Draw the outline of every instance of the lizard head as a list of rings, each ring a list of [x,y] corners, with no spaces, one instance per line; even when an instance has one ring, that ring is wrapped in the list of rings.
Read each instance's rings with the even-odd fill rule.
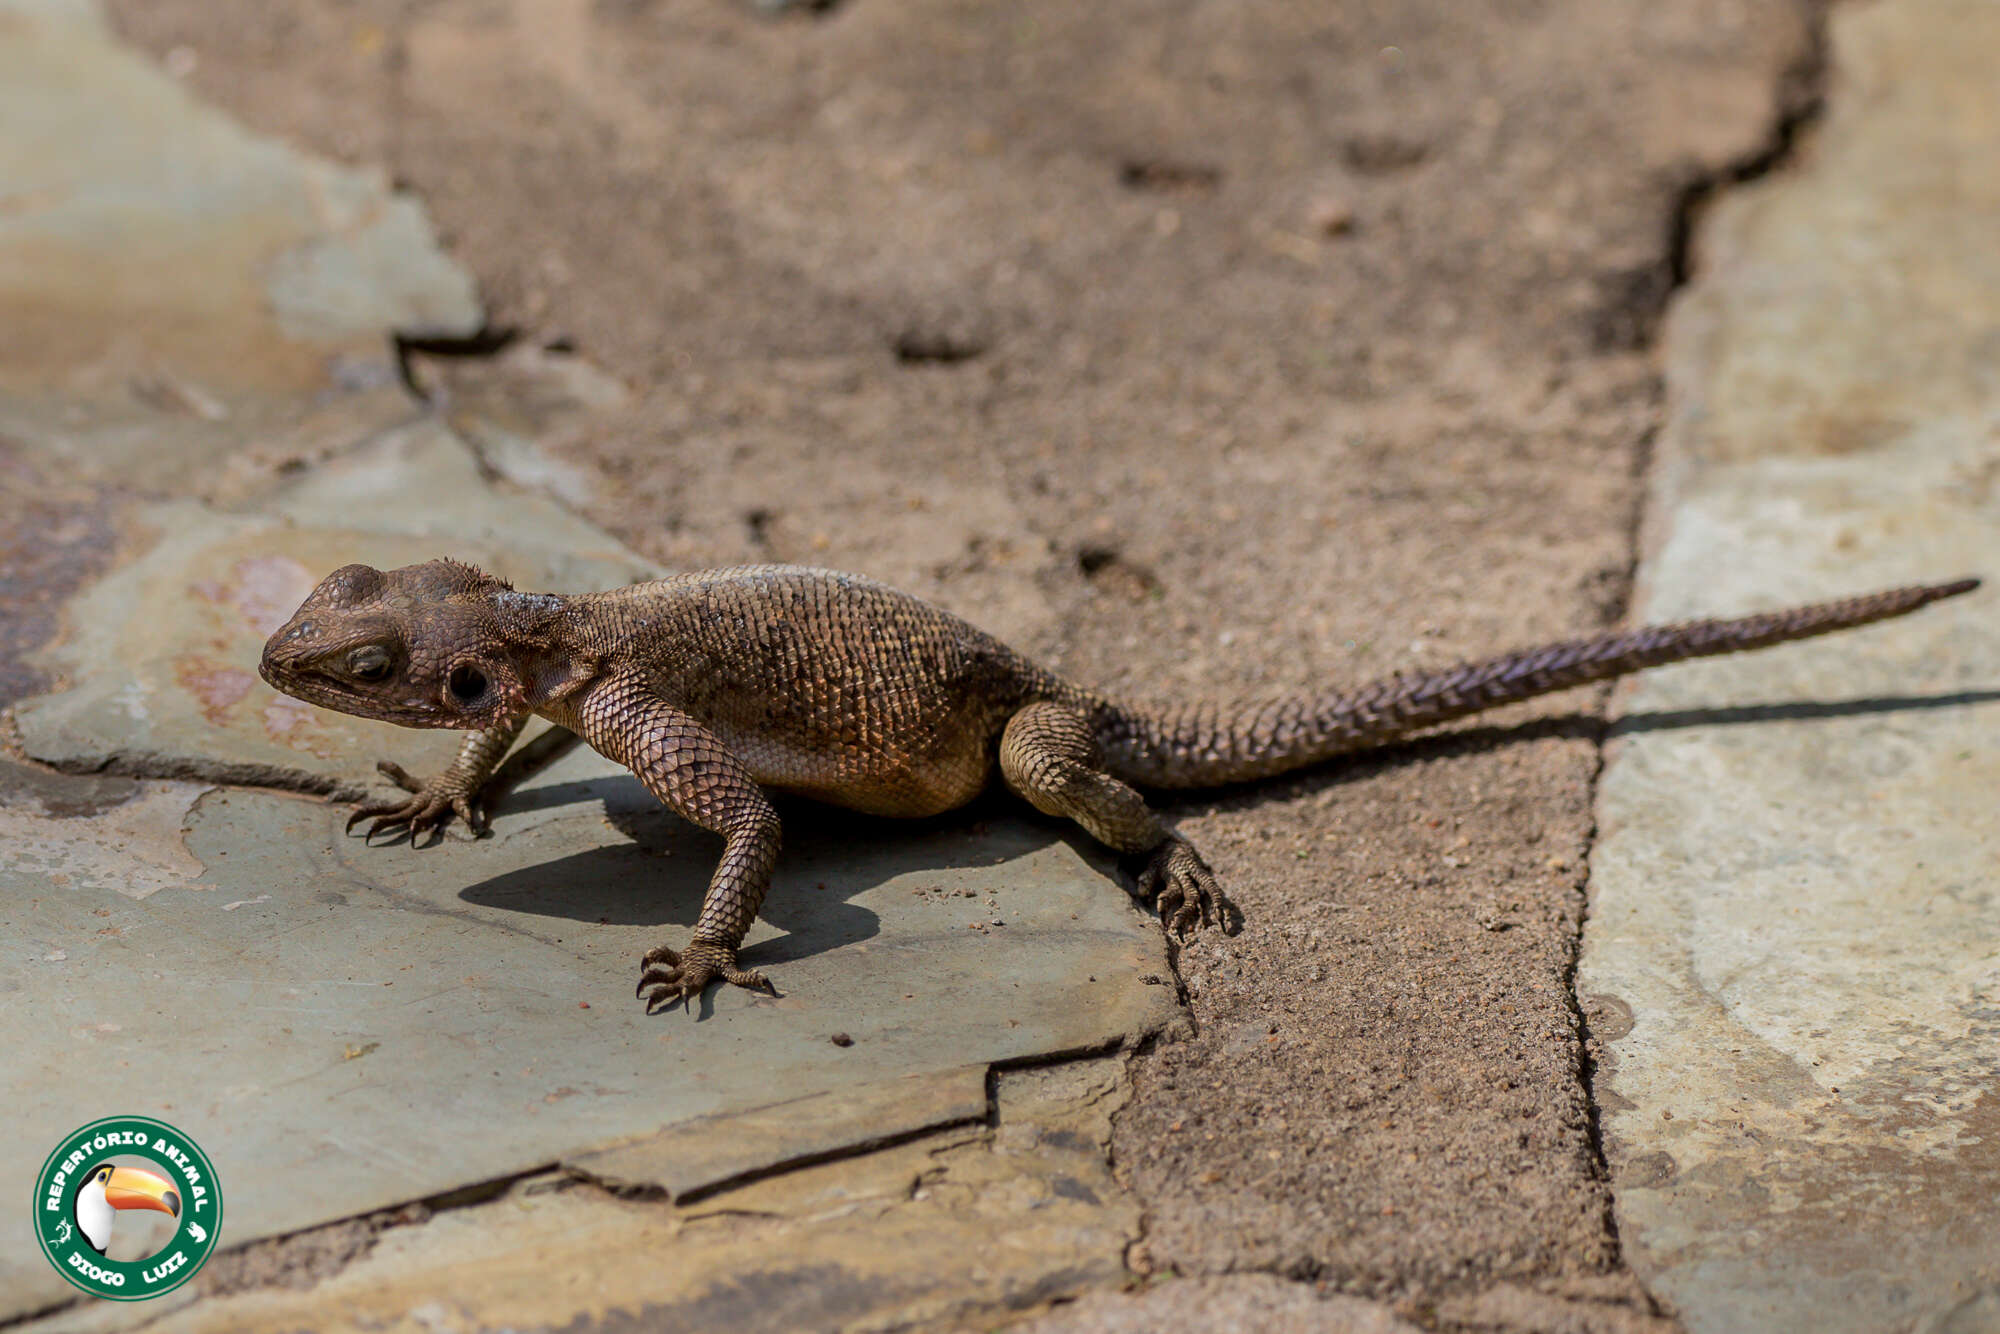
[[[385,571],[354,563],[328,575],[265,645],[259,672],[268,683],[291,696],[344,713],[413,727],[478,729],[519,712],[526,706],[522,677],[502,631],[496,597],[513,596],[510,585],[471,566],[446,559]]]

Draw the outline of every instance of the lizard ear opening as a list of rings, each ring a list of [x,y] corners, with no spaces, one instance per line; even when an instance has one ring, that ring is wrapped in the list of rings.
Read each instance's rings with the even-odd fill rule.
[[[517,676],[507,666],[474,660],[456,663],[447,674],[441,694],[446,707],[459,713],[478,715],[513,712],[520,707],[522,691]]]
[[[447,687],[455,701],[463,706],[474,707],[484,699],[490,684],[486,675],[474,664],[462,664],[451,672],[447,682]]]

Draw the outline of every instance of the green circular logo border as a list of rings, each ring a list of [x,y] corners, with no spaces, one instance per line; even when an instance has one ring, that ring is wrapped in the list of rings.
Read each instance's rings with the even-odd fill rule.
[[[218,1244],[223,1216],[223,1198],[218,1176],[210,1159],[182,1129],[155,1118],[132,1115],[116,1115],[93,1121],[64,1136],[37,1173],[32,1208],[36,1238],[43,1253],[57,1273],[81,1291],[110,1301],[142,1301],[173,1291],[200,1271]],[[202,1243],[185,1243],[185,1229],[190,1219],[187,1206],[177,1221],[176,1240],[145,1260],[124,1262],[87,1257],[99,1269],[135,1278],[178,1243],[191,1248],[190,1258],[167,1281],[142,1291],[126,1291],[108,1284],[96,1284],[66,1263],[67,1243],[52,1244],[42,1224],[50,1181],[59,1163],[80,1148],[90,1153],[90,1143],[98,1134],[145,1130],[146,1143],[109,1145],[94,1156],[147,1158],[164,1171],[180,1190],[185,1202],[189,1197],[183,1167],[152,1148],[153,1139],[165,1138],[184,1152],[198,1172],[214,1210],[211,1216],[199,1220],[208,1235]],[[75,1187],[66,1183],[64,1193],[67,1199]],[[64,1211],[62,1222],[69,1223],[69,1211]]]

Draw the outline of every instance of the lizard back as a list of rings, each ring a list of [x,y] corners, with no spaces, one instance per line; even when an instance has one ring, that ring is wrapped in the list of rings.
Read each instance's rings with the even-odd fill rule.
[[[613,669],[637,673],[653,692],[713,730],[769,786],[871,814],[931,815],[966,803],[984,787],[992,773],[999,734],[1009,716],[1026,700],[1069,694],[1068,688],[993,637],[950,613],[864,577],[810,568],[768,565],[706,570],[571,600],[589,608],[590,646]]]

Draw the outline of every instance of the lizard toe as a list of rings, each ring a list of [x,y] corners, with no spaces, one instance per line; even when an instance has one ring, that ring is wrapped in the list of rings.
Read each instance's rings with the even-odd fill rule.
[[[645,1004],[645,1013],[650,1016],[670,1007],[677,1001],[690,1006],[698,992],[689,990],[682,982],[658,984],[649,990],[642,990],[641,997]]]
[[[363,835],[365,841],[372,841],[377,834],[386,831],[392,833],[410,833],[410,816],[401,812],[389,812],[374,819]]]
[[[760,971],[729,968],[721,972],[722,979],[733,985],[752,990],[764,991],[774,996],[779,994],[767,976]]]
[[[1242,912],[1212,878],[1207,892],[1211,900],[1215,921],[1224,935],[1233,936],[1241,931],[1244,919]]]
[[[407,806],[408,802],[381,802],[361,805],[350,813],[345,823],[346,832],[352,833],[356,824],[371,818],[376,819],[378,828],[394,823]]]
[[[650,987],[680,987],[686,976],[679,964],[676,962],[667,966],[651,966],[644,968],[635,990],[635,996],[642,995]]]
[[[1137,871],[1130,889],[1131,896],[1142,904],[1150,906],[1156,902],[1164,887],[1159,858],[1153,858]]]

